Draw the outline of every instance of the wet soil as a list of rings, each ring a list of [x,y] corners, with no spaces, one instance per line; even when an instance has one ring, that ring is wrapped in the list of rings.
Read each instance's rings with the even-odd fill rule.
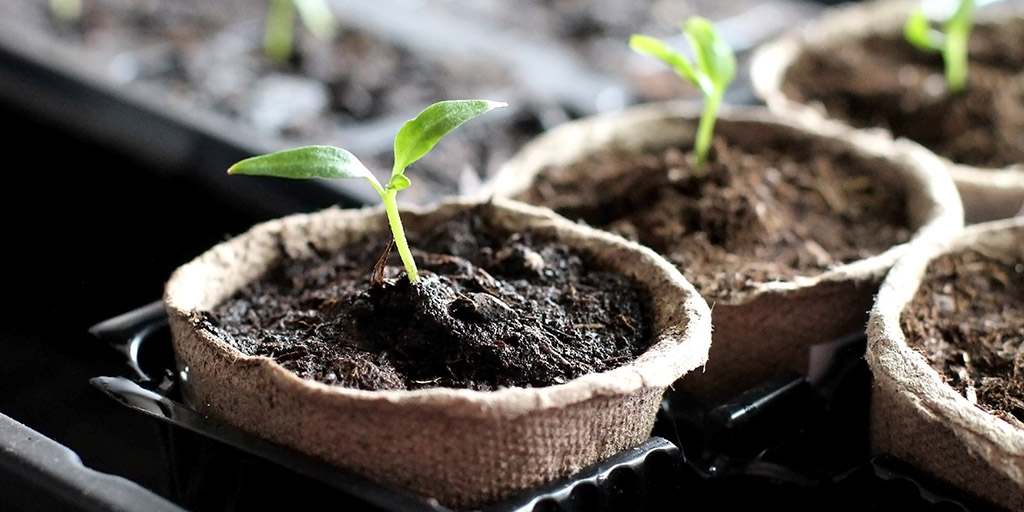
[[[846,155],[833,156],[808,144],[760,148],[750,152],[716,137],[704,177],[695,175],[692,152],[671,148],[663,152],[642,154],[611,151],[594,155],[573,167],[549,168],[541,172],[536,184],[519,199],[547,206],[568,217],[617,233],[654,249],[674,263],[706,299],[723,299],[766,282],[819,273],[835,266],[878,254],[910,238],[901,189],[872,178],[872,163]]]
[[[535,387],[560,383],[584,374],[607,370],[629,362],[651,345],[649,298],[637,283],[597,266],[590,256],[555,241],[520,233],[507,233],[488,224],[475,210],[433,227],[427,232],[410,235],[422,280],[411,285],[395,256],[377,265],[386,247],[381,239],[352,244],[339,253],[321,253],[313,259],[285,258],[278,267],[203,317],[207,329],[223,337],[244,354],[270,356],[301,377],[356,389],[410,389],[449,387],[489,390],[504,387]]]
[[[929,265],[920,288],[901,316],[901,325],[909,346],[923,355],[947,383],[979,407],[1024,429],[1024,351],[1020,350],[1024,342],[1024,260],[998,259],[974,250],[965,250],[940,257]]]
[[[893,134],[914,140],[956,163],[997,168],[1024,162],[1024,20],[1016,19],[997,25],[978,25],[972,33],[969,46],[968,86],[965,92],[952,96],[946,89],[941,55],[919,51],[897,35],[868,37],[856,44],[816,49],[801,55],[785,76],[783,90],[787,96],[796,101],[821,105],[829,116],[845,120],[855,126],[888,128]]]

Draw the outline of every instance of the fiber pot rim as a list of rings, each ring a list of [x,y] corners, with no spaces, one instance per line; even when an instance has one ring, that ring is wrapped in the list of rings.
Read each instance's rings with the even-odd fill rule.
[[[899,323],[901,314],[916,293],[929,264],[939,256],[967,248],[974,248],[1001,253],[1018,250],[1024,235],[1024,216],[987,222],[969,226],[956,235],[922,246],[901,258],[883,281],[869,316],[866,358],[875,380],[884,379],[895,384],[894,389],[886,388],[891,393],[906,396],[927,415],[950,426],[965,445],[1019,484],[1024,486],[1024,430],[980,409],[943,381],[939,374],[922,355],[910,348]]]
[[[829,123],[812,120],[800,122],[757,106],[724,105],[720,111],[715,132],[734,126],[740,129],[754,126],[783,132],[786,137],[805,137],[825,140],[832,147],[846,148],[863,157],[887,159],[906,181],[908,223],[915,231],[910,240],[867,258],[836,266],[813,276],[803,275],[790,280],[765,282],[746,292],[736,294],[731,300],[717,300],[724,304],[741,304],[767,294],[796,292],[825,283],[859,279],[880,280],[898,257],[919,240],[943,236],[953,227],[962,228],[963,209],[959,194],[953,182],[944,171],[943,164],[935,155],[918,144],[908,140],[893,140],[870,133],[849,133]],[[610,140],[617,141],[612,124],[642,125],[658,124],[658,139],[647,146],[660,147],[675,143],[682,133],[682,147],[692,146],[693,138],[691,134],[699,120],[702,105],[688,101],[668,101],[643,104],[614,113],[587,117],[564,123],[531,141],[501,167],[482,190],[481,197],[512,197],[527,189],[544,164],[564,165],[573,162],[573,155],[557,162],[537,162],[534,154],[561,145],[564,139],[597,147]]]
[[[366,391],[332,386],[300,378],[267,357],[243,355],[206,331],[200,331],[201,337],[226,361],[266,375],[278,388],[307,394],[311,399],[326,400],[345,398],[365,402],[417,407],[443,405],[436,413],[460,417],[512,417],[582,402],[595,397],[626,394],[652,388],[666,388],[687,372],[705,363],[710,345],[710,308],[678,270],[651,250],[613,235],[570,222],[545,209],[508,200],[496,199],[491,202],[495,209],[513,214],[510,221],[502,217],[501,224],[512,229],[522,229],[528,224],[537,223],[536,230],[559,233],[557,237],[572,241],[590,239],[607,246],[615,253],[628,253],[651,269],[650,277],[637,276],[647,287],[658,290],[675,289],[685,300],[675,305],[653,305],[657,342],[630,363],[608,371],[584,375],[561,384],[537,388],[507,388],[491,391],[445,388],[393,391]],[[344,210],[335,206],[310,214],[296,214],[258,224],[242,234],[215,246],[173,272],[164,294],[165,307],[172,316],[187,319],[191,311],[208,299],[198,292],[186,290],[190,279],[197,279],[205,262],[219,261],[222,266],[232,261],[231,251],[246,237],[254,235],[274,237],[283,230],[302,230],[311,219],[377,217],[383,220],[360,232],[387,232],[383,206]],[[403,206],[403,220],[435,214],[446,216],[482,203],[466,198],[452,198],[433,206]],[[606,254],[598,258],[617,269],[625,265],[610,263]]]
[[[856,128],[809,105],[792,100],[782,92],[782,87],[785,76],[790,67],[805,49],[816,45],[833,44],[858,39],[865,35],[902,33],[904,22],[912,9],[921,4],[918,0],[872,0],[865,3],[855,3],[831,7],[817,19],[810,20],[759,46],[751,55],[750,66],[751,84],[756,96],[762,100],[770,110],[802,122],[831,124],[835,130],[876,132],[881,136],[894,137],[888,129],[880,127]],[[957,163],[941,155],[936,155],[956,180],[980,186],[1012,187],[1024,191],[1024,162],[1003,167],[984,167]],[[995,25],[1008,15],[1016,17],[1024,16],[1024,3],[1003,2],[997,5],[980,6],[976,12],[975,25]]]

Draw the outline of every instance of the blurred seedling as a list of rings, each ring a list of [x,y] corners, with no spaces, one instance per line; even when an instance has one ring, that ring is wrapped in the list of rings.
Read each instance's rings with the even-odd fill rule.
[[[702,170],[706,162],[719,109],[723,101],[724,95],[729,85],[735,77],[737,66],[735,56],[730,46],[713,24],[707,19],[695,16],[688,19],[682,26],[682,31],[693,50],[694,58],[692,62],[686,55],[674,49],[667,42],[642,34],[633,34],[628,43],[634,51],[657,58],[669,66],[682,78],[696,85],[703,93],[705,100],[704,108],[699,123],[694,146],[697,162],[697,169]]]
[[[958,0],[956,7],[951,16],[938,28],[933,27],[926,13],[924,4],[919,5],[911,12],[904,26],[904,35],[907,41],[916,47],[924,51],[941,53],[944,65],[947,88],[952,94],[957,94],[966,89],[968,60],[968,40],[973,27],[974,0]]]
[[[83,4],[82,0],[50,0],[49,5],[50,15],[59,22],[66,23],[71,23],[80,19],[83,11]]]
[[[337,29],[337,21],[326,0],[268,0],[263,46],[265,55],[271,60],[278,62],[284,62],[291,58],[294,50],[296,16],[305,28],[318,39],[326,41],[333,38]]]

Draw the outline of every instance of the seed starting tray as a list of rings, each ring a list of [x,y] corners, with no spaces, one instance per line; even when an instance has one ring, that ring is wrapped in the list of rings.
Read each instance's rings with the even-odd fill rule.
[[[573,475],[485,508],[482,512],[728,510],[775,505],[791,510],[871,511],[875,510],[988,512],[999,509],[928,477],[902,461],[887,456],[867,456],[867,395],[870,377],[862,355],[863,338],[843,347],[825,378],[814,386],[801,376],[783,375],[739,394],[725,403],[712,408],[676,389],[666,392],[651,439]],[[94,377],[91,384],[121,404],[162,424],[174,503],[190,512],[248,510],[276,505],[295,509],[329,502],[346,510],[432,512],[450,512],[434,502],[375,482],[250,435],[192,411],[180,401],[166,316],[161,303],[155,302],[98,324],[90,330],[100,350],[114,350],[124,355],[124,374]]]

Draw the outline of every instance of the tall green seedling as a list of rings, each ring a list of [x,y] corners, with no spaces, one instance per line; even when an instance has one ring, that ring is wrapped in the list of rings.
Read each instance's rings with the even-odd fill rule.
[[[419,274],[407,242],[398,209],[397,192],[410,186],[410,181],[405,175],[406,169],[432,149],[442,137],[467,121],[496,108],[505,107],[506,103],[483,100],[450,100],[436,103],[426,108],[415,118],[406,122],[397,133],[394,143],[394,163],[389,181],[383,185],[351,152],[338,147],[318,145],[301,147],[249,158],[234,164],[228,169],[228,173],[297,179],[320,178],[363,178],[370,182],[383,201],[395,244],[404,265],[409,281],[414,283],[419,280]]]
[[[264,36],[264,53],[268,58],[277,62],[283,62],[289,59],[292,55],[295,36],[294,29],[296,16],[298,16],[303,25],[316,37],[322,40],[328,40],[334,37],[336,30],[336,20],[326,0],[268,0]]]
[[[966,89],[968,58],[968,39],[973,27],[974,0],[958,0],[956,8],[951,16],[942,24],[941,29],[933,28],[925,12],[924,6],[920,5],[911,12],[904,26],[904,35],[907,41],[921,50],[941,53],[944,63],[946,81],[948,90],[955,95]]]
[[[693,62],[685,55],[677,51],[665,42],[643,34],[633,34],[628,43],[634,51],[657,58],[669,66],[681,77],[695,84],[702,92],[705,98],[705,106],[699,122],[695,143],[695,149],[698,169],[703,169],[710,148],[715,122],[727,88],[736,75],[736,59],[731,47],[711,22],[703,17],[691,17],[682,24],[682,31],[693,50],[694,56]]]

